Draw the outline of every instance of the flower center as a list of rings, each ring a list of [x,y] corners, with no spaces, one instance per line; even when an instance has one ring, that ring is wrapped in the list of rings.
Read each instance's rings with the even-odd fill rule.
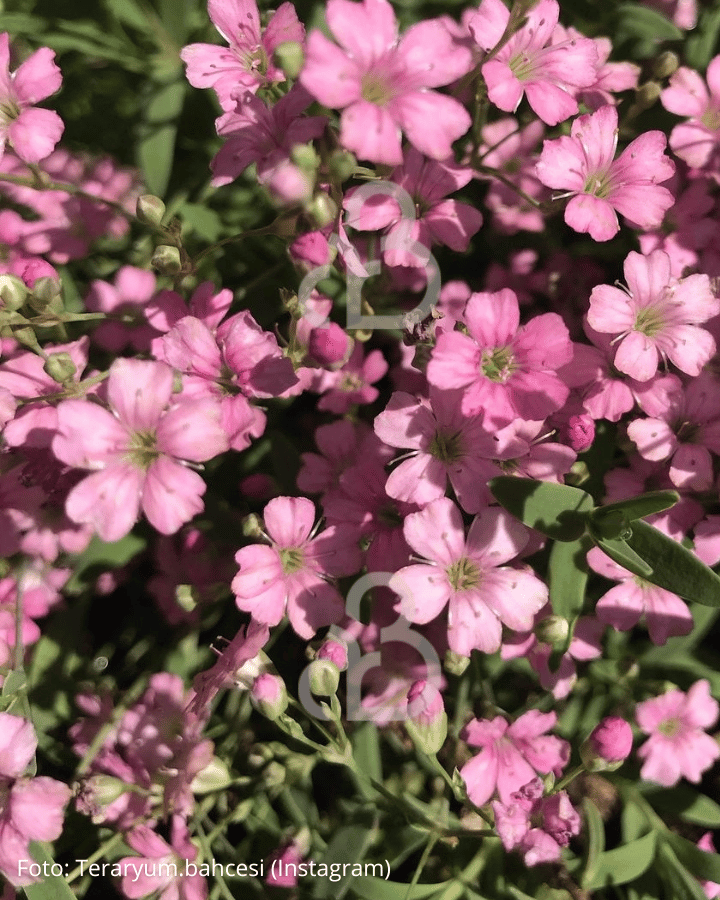
[[[660,309],[656,306],[650,306],[639,311],[637,315],[633,330],[637,331],[651,338],[655,336],[663,330],[665,326],[664,318]]]
[[[302,548],[284,548],[279,553],[284,574],[289,575],[301,570],[305,566],[304,554]]]
[[[395,94],[393,87],[385,79],[381,77],[375,72],[368,72],[361,78],[361,95],[364,100],[379,106],[385,106],[392,100]]]
[[[454,591],[458,592],[475,588],[479,585],[481,578],[480,570],[476,563],[466,557],[462,557],[461,559],[451,565],[446,571],[448,579]]]
[[[481,359],[481,369],[484,375],[492,381],[505,383],[516,368],[513,353],[511,347],[505,346],[489,351],[484,352]]]
[[[435,434],[429,447],[429,453],[437,459],[446,464],[455,462],[464,456],[464,449],[462,445],[461,436],[461,432],[449,433],[438,430]]]
[[[609,171],[590,173],[583,188],[583,193],[592,195],[602,199],[607,198],[613,189],[613,185]]]
[[[678,718],[674,717],[662,723],[658,726],[658,730],[667,737],[673,737],[677,735],[681,729],[681,723]]]
[[[515,76],[519,81],[525,81],[532,75],[535,69],[535,59],[530,56],[525,52],[521,52],[510,58],[508,63],[509,67]]]
[[[10,99],[6,98],[4,102],[0,102],[0,125],[7,125],[13,121],[20,115],[20,107]]]
[[[700,121],[707,129],[714,131],[720,128],[720,109],[713,106],[710,106],[701,117]]]
[[[143,470],[147,470],[152,463],[161,455],[156,446],[156,434],[154,430],[150,431],[134,432],[131,439],[127,454],[127,460],[134,466]]]

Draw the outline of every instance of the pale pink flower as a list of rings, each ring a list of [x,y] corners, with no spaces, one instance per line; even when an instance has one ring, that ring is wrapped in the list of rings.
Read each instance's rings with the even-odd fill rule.
[[[652,642],[657,645],[664,645],[669,637],[686,635],[692,630],[693,624],[692,616],[686,604],[680,597],[633,574],[612,560],[598,547],[594,547],[587,554],[588,563],[595,572],[620,583],[605,593],[597,602],[595,614],[602,623],[613,626],[617,631],[626,631],[634,627],[643,616]]]
[[[673,23],[679,28],[689,30],[695,28],[697,23],[698,9],[698,5],[697,0],[644,0],[645,5],[647,5],[658,10],[664,14],[672,18]]]
[[[615,335],[613,343],[618,342],[613,362],[615,368],[639,381],[646,382],[656,373],[661,358],[668,359],[688,375],[697,376],[715,353],[715,342],[709,331],[698,326],[720,313],[720,299],[714,296],[708,275],[696,274],[678,280],[671,277],[670,257],[660,249],[647,256],[631,251],[624,262],[624,272],[628,287],[624,290],[610,285],[598,285],[592,290],[587,320],[592,328],[599,332]]]
[[[481,748],[479,753],[461,768],[460,773],[465,782],[469,799],[476,806],[481,807],[490,800],[496,792],[502,803],[510,804],[514,793],[541,774],[554,773],[558,778],[569,761],[570,746],[564,739],[546,733],[556,725],[557,717],[555,712],[545,713],[530,709],[510,724],[500,715],[489,721],[474,719],[464,727],[461,736],[470,746]]]
[[[372,385],[385,375],[388,369],[388,364],[380,350],[373,350],[366,354],[362,343],[357,341],[348,360],[339,370],[325,372],[318,385],[313,388],[323,393],[318,403],[318,408],[343,416],[355,404],[370,404],[379,396],[379,390]]]
[[[268,503],[264,511],[264,521],[270,546],[255,544],[241,548],[234,558],[241,568],[231,583],[238,608],[251,614],[256,621],[270,626],[278,624],[286,612],[294,631],[307,640],[321,627],[339,621],[344,613],[344,604],[339,592],[329,581],[330,577],[354,574],[360,568],[360,553],[357,542],[358,536],[356,529],[333,525],[315,537],[315,506],[306,498],[278,497]]]
[[[468,416],[484,412],[487,420],[506,424],[517,418],[540,420],[560,408],[568,397],[569,389],[556,374],[555,370],[571,361],[573,350],[567,329],[559,315],[548,313],[537,316],[521,327],[518,301],[514,292],[507,288],[495,293],[475,293],[469,298],[464,315],[468,334],[452,331],[439,336],[427,369],[428,382],[441,390],[465,388],[461,411]]]
[[[329,0],[326,10],[327,23],[339,46],[316,30],[311,33],[306,43],[306,61],[299,80],[309,92],[327,107],[341,109],[340,138],[341,144],[362,158],[391,165],[402,164],[401,130],[420,152],[434,159],[442,160],[450,156],[453,142],[467,131],[471,123],[470,115],[457,100],[430,90],[454,82],[472,67],[472,53],[455,40],[441,19],[418,22],[399,38],[395,14],[388,0],[364,0],[360,4],[347,0]]]
[[[107,384],[108,410],[88,400],[64,400],[57,408],[58,432],[53,441],[53,451],[60,460],[72,466],[92,470],[91,474],[70,491],[66,503],[67,515],[75,522],[93,524],[102,540],[117,541],[132,529],[141,508],[154,528],[164,534],[172,534],[203,509],[202,498],[206,485],[200,475],[184,464],[203,462],[228,449],[228,438],[220,423],[220,404],[213,398],[185,399],[173,404],[173,370],[161,362],[120,359],[111,366]]]
[[[579,111],[575,95],[578,89],[592,85],[597,79],[597,51],[593,40],[579,36],[557,41],[554,35],[558,22],[560,7],[557,0],[541,0],[528,10],[526,21],[482,68],[490,100],[505,112],[514,112],[525,94],[532,109],[547,125],[556,125]],[[469,28],[476,42],[488,52],[499,42],[508,24],[510,13],[502,0],[483,0],[478,10],[469,20]]]
[[[0,105],[2,109],[2,118],[0,124],[0,156],[8,141],[20,159],[27,163],[37,163],[51,154],[64,132],[64,124],[56,112],[35,107],[37,103],[58,91],[62,82],[61,71],[54,62],[55,52],[46,47],[40,48],[21,64],[15,72],[10,73],[10,50],[8,33],[1,33],[0,38]]]
[[[126,837],[127,844],[140,856],[127,857],[117,860],[123,874],[121,885],[123,894],[130,900],[139,900],[150,895],[157,896],[159,900],[204,900],[207,896],[207,883],[204,877],[187,865],[197,858],[197,849],[189,838],[186,825],[177,817],[173,819],[172,844],[168,843],[145,824],[137,825]]]
[[[284,74],[273,62],[273,53],[280,44],[286,42],[303,43],[304,29],[291,2],[284,2],[273,14],[263,32],[261,28],[259,11],[255,0],[208,0],[208,10],[210,18],[220,34],[229,43],[228,47],[206,44],[192,44],[183,48],[180,55],[187,68],[186,75],[191,85],[198,88],[214,88],[223,110],[232,110],[235,104],[231,94],[238,86],[254,92],[264,85],[286,80]]]
[[[531,628],[534,615],[547,601],[547,587],[529,570],[503,565],[518,556],[528,541],[528,530],[503,510],[493,507],[482,510],[475,518],[466,537],[459,509],[446,497],[432,502],[419,512],[407,516],[404,525],[405,538],[412,549],[428,562],[403,567],[391,578],[389,587],[400,596],[400,612],[411,622],[422,624],[431,622],[448,606],[448,637],[450,649],[468,657],[474,648],[491,654],[500,648],[503,624],[514,630],[526,631]]]
[[[570,135],[545,142],[536,170],[541,182],[551,188],[566,191],[572,196],[565,210],[565,222],[576,231],[589,234],[596,241],[610,240],[620,230],[616,212],[620,213],[634,226],[645,230],[660,227],[664,215],[674,202],[672,193],[658,184],[671,178],[675,170],[674,164],[665,154],[666,138],[661,131],[652,131],[641,134],[614,160],[618,136],[618,114],[615,106],[606,105],[590,115],[580,116],[573,122]]]
[[[710,769],[720,754],[720,745],[704,731],[714,726],[718,718],[718,702],[711,696],[709,681],[701,680],[694,683],[686,694],[676,688],[662,695],[639,703],[636,708],[636,720],[642,731],[651,737],[638,749],[638,756],[644,761],[641,771],[641,778],[668,787],[675,785],[683,776],[694,783],[699,783],[704,772]]]
[[[677,115],[689,117],[687,121],[674,127],[670,136],[670,146],[673,152],[693,168],[706,168],[715,170],[718,150],[720,143],[720,56],[716,56],[709,64],[706,75],[707,85],[695,70],[682,66],[671,76],[669,86],[661,93],[661,102],[667,110]]]
[[[614,93],[636,89],[641,72],[640,67],[630,62],[608,62],[612,49],[611,39],[604,37],[592,38],[597,52],[597,64],[596,79],[590,84],[581,88],[577,95],[592,112],[605,105],[617,103]],[[557,25],[553,37],[553,43],[583,38],[582,34],[572,27],[567,28]]]
[[[715,900],[715,898],[720,897],[720,884],[701,879],[701,884],[704,891],[709,900]],[[697,847],[702,850],[708,853],[717,853],[712,837],[712,832],[707,832],[697,841]]]
[[[145,352],[149,350],[151,341],[159,333],[147,323],[146,311],[148,303],[155,293],[156,279],[154,273],[131,266],[123,266],[116,273],[113,284],[102,280],[92,281],[85,303],[88,310],[109,313],[109,318],[98,325],[93,334],[93,342],[98,346],[117,354],[121,350],[129,345],[136,351]],[[131,321],[119,321],[120,316]]]

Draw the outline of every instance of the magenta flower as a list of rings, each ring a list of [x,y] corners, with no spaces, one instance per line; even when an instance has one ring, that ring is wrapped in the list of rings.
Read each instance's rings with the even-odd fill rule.
[[[633,251],[625,259],[624,272],[628,286],[627,290],[608,285],[598,285],[592,291],[587,319],[590,326],[598,332],[612,334],[617,345],[613,362],[616,369],[639,381],[646,382],[656,373],[661,358],[668,359],[688,375],[697,376],[715,353],[716,345],[710,332],[699,326],[720,313],[720,299],[714,296],[708,275],[695,274],[679,280],[671,277],[671,262],[665,251],[655,250],[647,257]]]
[[[510,725],[501,715],[491,720],[474,719],[464,727],[461,737],[471,746],[481,748],[479,753],[463,766],[460,773],[466,785],[468,796],[472,803],[479,807],[488,802],[496,791],[502,803],[511,804],[513,795],[540,773],[545,774],[553,772],[558,778],[569,760],[570,746],[565,740],[546,733],[556,725],[557,717],[555,712],[543,713],[537,710],[529,710]]]
[[[210,18],[220,34],[229,43],[228,47],[198,43],[184,47],[180,54],[187,67],[186,76],[191,85],[197,88],[214,88],[223,110],[233,110],[235,103],[231,93],[239,87],[255,92],[263,85],[286,80],[284,73],[273,64],[273,53],[280,44],[286,42],[303,42],[304,29],[291,2],[285,2],[272,15],[265,30],[261,30],[259,11],[255,0],[208,0],[208,10]]]
[[[699,783],[703,773],[711,767],[720,754],[720,745],[704,731],[714,726],[718,718],[718,702],[711,697],[709,681],[701,680],[694,683],[687,694],[677,689],[639,703],[636,709],[636,721],[644,733],[650,736],[638,751],[638,755],[644,762],[641,771],[642,779],[655,782],[666,787],[674,786],[683,776],[694,783]]]
[[[574,95],[578,89],[594,84],[597,77],[598,54],[593,39],[578,37],[557,41],[553,38],[558,24],[560,7],[557,0],[540,0],[527,13],[526,21],[481,69],[487,86],[489,99],[502,110],[514,113],[525,93],[532,109],[547,125],[555,125],[578,112],[578,104]],[[486,51],[493,49],[503,36],[510,17],[510,11],[501,0],[483,0],[478,10],[469,20],[469,28],[476,42]]]
[[[64,131],[64,124],[56,112],[35,107],[35,104],[58,91],[62,82],[61,71],[54,62],[55,52],[46,47],[40,48],[21,64],[13,74],[9,69],[10,56],[9,37],[6,32],[0,35],[0,106],[2,113],[0,120],[0,157],[8,141],[18,157],[26,163],[37,163],[51,154]]]
[[[52,446],[56,457],[69,465],[94,471],[70,491],[66,504],[67,515],[74,522],[92,524],[104,541],[117,541],[131,530],[141,509],[155,528],[163,534],[172,534],[203,509],[202,498],[206,487],[202,477],[184,462],[201,463],[228,449],[228,438],[221,425],[221,406],[214,398],[180,399],[173,403],[173,370],[161,362],[119,359],[111,367],[107,384],[108,410],[88,400],[65,400],[57,407],[58,431]]]
[[[527,569],[518,569],[503,565],[519,554],[529,539],[527,530],[504,511],[495,507],[482,510],[473,521],[466,539],[460,511],[447,497],[430,502],[422,511],[408,515],[404,524],[404,535],[411,548],[428,562],[403,567],[391,579],[388,586],[400,596],[400,612],[411,622],[423,624],[433,621],[449,604],[448,623],[449,646],[455,652],[468,657],[474,648],[491,654],[500,648],[503,624],[517,631],[531,630],[534,614],[547,602],[547,587]]]
[[[307,39],[305,66],[299,78],[303,86],[326,107],[342,109],[340,135],[341,144],[364,159],[396,166],[402,163],[401,130],[419,151],[434,159],[442,160],[450,156],[453,142],[467,131],[471,123],[470,115],[456,99],[436,93],[433,89],[451,83],[469,71],[473,64],[470,50],[455,41],[442,20],[432,20],[416,23],[399,39],[394,11],[388,0],[364,0],[360,3],[343,0],[329,0],[326,12],[327,23],[339,47],[316,30]]]
[[[567,329],[558,313],[548,313],[537,316],[521,327],[517,296],[511,289],[504,289],[495,293],[475,293],[469,298],[464,315],[468,335],[456,331],[440,334],[427,369],[428,382],[441,390],[465,388],[461,410],[466,416],[484,412],[487,420],[507,424],[518,417],[529,420],[541,420],[562,407],[568,397],[569,389],[554,371],[571,361],[573,350]]]
[[[241,548],[234,558],[241,568],[231,583],[238,608],[251,614],[255,621],[271,626],[278,624],[286,613],[295,632],[305,639],[311,638],[320,627],[340,621],[344,613],[344,604],[339,592],[329,581],[331,577],[355,574],[361,566],[357,531],[351,527],[331,526],[316,537],[314,528],[315,506],[306,498],[278,497],[268,503],[264,511],[264,522],[270,546],[255,544]]]
[[[582,115],[573,122],[570,135],[545,142],[536,170],[541,182],[552,189],[567,191],[572,197],[565,210],[565,222],[576,231],[589,234],[596,241],[610,240],[620,230],[616,211],[622,214],[633,226],[647,230],[659,227],[665,214],[674,202],[673,194],[658,184],[671,178],[675,170],[674,163],[665,155],[666,139],[661,131],[651,131],[640,135],[614,160],[618,136],[618,116],[616,107],[607,105],[590,115]]]

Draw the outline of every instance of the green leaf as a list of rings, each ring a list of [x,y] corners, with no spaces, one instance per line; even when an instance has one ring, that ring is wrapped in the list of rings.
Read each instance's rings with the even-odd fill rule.
[[[352,735],[353,756],[357,763],[364,772],[377,781],[382,782],[383,778],[378,730],[373,722],[365,722],[355,729]]]
[[[618,25],[618,31],[624,37],[636,37],[649,42],[657,43],[667,40],[674,41],[683,39],[683,32],[662,14],[654,10],[636,3],[624,3],[619,6],[620,21]]]
[[[653,807],[663,812],[677,815],[683,820],[703,827],[715,829],[720,828],[720,805],[707,796],[698,793],[697,789],[685,784],[681,784],[671,789],[659,789],[643,793]]]
[[[575,487],[513,476],[499,476],[489,481],[489,487],[496,500],[508,511],[525,524],[555,540],[571,542],[577,540],[585,532],[588,514],[595,506],[591,495]]]
[[[651,566],[633,550],[625,540],[619,539],[600,538],[591,533],[592,538],[599,547],[614,561],[636,575],[649,581],[653,571]]]
[[[720,606],[720,577],[698,559],[694,554],[679,543],[645,522],[638,520],[632,524],[632,536],[627,539],[627,543],[642,559],[647,561],[652,568],[652,574],[645,577],[654,584],[689,600],[708,606]]]
[[[688,66],[699,70],[704,71],[714,54],[720,30],[720,7],[710,7],[702,12],[697,26],[686,42],[685,47],[685,60]]]
[[[27,689],[27,678],[23,669],[10,671],[6,676],[1,691],[3,697],[10,697],[17,694],[22,690]]]
[[[108,10],[118,21],[142,31],[149,31],[149,26],[148,17],[141,5],[133,0],[104,0],[104,4]]]
[[[647,517],[647,516],[661,512],[674,506],[680,499],[679,494],[673,490],[664,490],[651,492],[626,500],[616,502],[599,507],[591,514],[590,519],[601,518],[614,511],[622,512],[629,521]]]
[[[673,900],[707,900],[707,895],[697,879],[688,872],[680,862],[668,843],[660,843],[658,858],[658,866],[665,882],[669,882],[668,886],[672,890],[665,895]]]
[[[25,886],[23,889],[29,900],[76,900],[75,896],[62,875],[46,875],[40,883]],[[30,842],[31,857],[39,864],[47,863],[48,872],[54,863],[51,848],[46,844],[38,842]],[[61,868],[60,864],[56,864]]]
[[[451,881],[434,884],[417,884],[409,892],[409,884],[390,881],[371,876],[355,879],[350,890],[358,897],[368,900],[413,900],[424,900],[437,894],[451,885]]]
[[[588,841],[586,865],[582,880],[583,887],[593,881],[599,867],[601,858],[605,848],[605,828],[601,815],[594,803],[590,799],[585,798],[583,805],[587,827]]]
[[[160,197],[165,193],[171,175],[175,149],[176,123],[182,109],[186,91],[185,82],[179,78],[171,83],[162,85],[157,89],[144,110],[145,121],[141,131],[142,136],[138,149],[138,160],[148,191]]]
[[[584,536],[571,542],[556,541],[552,547],[549,560],[549,595],[554,614],[569,620],[573,619],[581,613],[584,603],[589,570],[585,556],[593,544],[588,536]]]
[[[698,879],[720,883],[720,854],[703,851],[693,843],[677,834],[669,832],[666,838],[681,864]]]
[[[339,828],[335,832],[320,862],[330,866],[334,864],[349,864],[358,863],[364,859],[366,853],[377,837],[374,823],[366,823],[357,822]],[[315,898],[330,897],[340,900],[354,883],[358,876],[353,876],[350,870],[337,881],[332,881],[328,878],[316,880],[313,894]]]
[[[644,873],[651,865],[655,856],[656,844],[656,832],[651,832],[642,838],[620,847],[600,854],[592,878],[584,882],[583,887],[588,890],[595,890],[610,885],[616,885],[628,883]]]

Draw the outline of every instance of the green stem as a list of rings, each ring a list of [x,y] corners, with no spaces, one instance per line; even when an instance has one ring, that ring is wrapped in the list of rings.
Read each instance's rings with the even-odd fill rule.
[[[82,872],[86,872],[88,867],[100,859],[105,857],[109,850],[110,850],[122,841],[124,837],[124,832],[117,832],[106,841],[87,859],[82,861],[82,865],[77,867],[67,875],[66,880],[69,885],[78,878]]]
[[[562,790],[572,781],[577,777],[586,771],[585,766],[581,764],[572,770],[561,779],[553,788],[552,793],[557,793]]]

